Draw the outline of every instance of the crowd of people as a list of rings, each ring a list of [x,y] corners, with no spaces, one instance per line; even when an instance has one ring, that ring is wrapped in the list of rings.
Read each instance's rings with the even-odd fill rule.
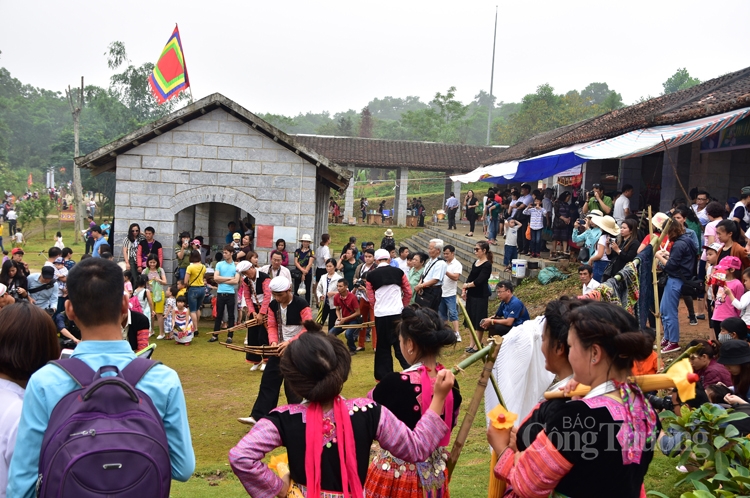
[[[629,211],[630,188],[614,199],[596,185],[581,207],[570,202],[570,193],[533,192],[526,183],[517,191],[489,192],[483,206],[471,191],[464,199],[473,235],[475,220],[485,220],[487,239],[474,243],[475,257],[463,286],[459,281],[464,269],[452,244],[432,238],[425,254],[397,244],[392,228],[385,231],[379,245],[350,238],[336,258],[327,233],[316,243],[304,233],[293,250],[280,238],[263,266],[254,250],[253,227],[245,220],[229,223],[221,252],[211,256],[201,238],[183,231],[172,249],[177,263],[174,280],[162,268],[168,248],[157,239],[154,228],[131,224],[122,245],[122,263],[116,264],[106,236],[112,225],[91,223],[87,232],[94,241],[77,263],[59,236],[40,272],[31,274],[21,246],[10,251],[0,270],[0,415],[1,487],[10,496],[31,496],[38,485],[44,497],[45,483],[37,481],[55,461],[45,458],[50,431],[58,427],[58,411],[70,393],[90,387],[78,377],[112,374],[146,398],[163,422],[163,444],[171,478],[186,481],[196,467],[184,395],[176,373],[164,365],[138,362],[135,354],[148,348],[150,336],[188,346],[197,338],[203,305],[212,307],[213,329],[207,341],[233,343],[235,325],[246,330],[245,345],[276,347],[277,354],[263,357],[247,352],[250,372],[260,372],[258,395],[249,415],[238,420],[253,427],[229,453],[230,464],[250,496],[448,496],[447,449],[462,404],[461,392],[450,370],[439,363],[440,351],[462,341],[457,299],[460,294],[478,338],[464,350],[470,354],[483,347],[483,334],[503,336],[532,319],[510,280],[497,284],[498,310],[488,313],[493,256],[492,247],[504,235],[507,256],[515,237],[519,254],[540,255],[543,245],[541,230],[552,229],[555,252],[577,247],[582,298],[551,300],[546,307],[541,346],[546,368],[556,376],[555,389],[582,383],[593,388],[583,399],[567,402],[552,400],[541,403],[516,429],[488,427],[487,440],[499,457],[493,472],[518,496],[591,496],[591,488],[624,497],[640,496],[655,446],[668,453],[675,434],[663,434],[654,409],[629,375],[655,373],[654,334],[619,305],[596,301],[593,292],[644,251],[653,251],[659,270],[660,313],[665,332],[662,353],[680,351],[679,301],[684,300],[692,326],[707,318],[709,339],[690,342],[698,351],[689,357],[710,402],[730,406],[750,403],[750,257],[750,186],[732,206],[721,205],[700,189],[692,192],[690,202],[678,198],[670,211],[647,219]],[[364,351],[369,340],[374,351],[372,391],[365,397],[345,399],[340,395],[351,370],[352,356]],[[266,454],[282,445],[288,450],[289,472],[277,477],[263,461]],[[453,195],[448,216],[453,229],[460,203]],[[65,350],[75,363],[51,364]],[[662,243],[653,248],[648,223]],[[282,385],[288,405],[278,407]],[[378,451],[371,456],[371,442],[379,441]],[[25,445],[15,445],[17,434],[23,434]],[[617,436],[607,428],[622,426]],[[394,355],[401,368],[394,372]]]

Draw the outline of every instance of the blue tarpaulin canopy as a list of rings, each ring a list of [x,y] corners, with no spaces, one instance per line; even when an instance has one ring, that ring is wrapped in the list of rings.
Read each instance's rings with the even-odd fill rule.
[[[493,183],[532,182],[548,178],[582,164],[587,160],[576,155],[574,152],[595,142],[588,142],[559,149],[533,158],[522,160],[516,164],[510,163],[499,163],[497,168],[493,173],[493,165],[485,167],[485,176],[480,180]]]

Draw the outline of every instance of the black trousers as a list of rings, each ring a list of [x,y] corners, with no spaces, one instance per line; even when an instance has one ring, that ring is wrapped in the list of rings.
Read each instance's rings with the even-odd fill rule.
[[[448,227],[449,229],[454,228],[456,228],[456,221],[455,217],[456,217],[457,208],[450,208],[447,210],[448,220]]]
[[[489,326],[488,333],[490,336],[494,335],[503,336],[507,334],[513,327],[505,325],[497,324]]]
[[[530,251],[530,241],[526,237],[526,233],[529,222],[529,217],[525,216],[521,216],[518,220],[523,224],[519,227],[518,234],[518,251],[519,255]]]
[[[424,214],[423,214],[419,216],[418,227],[424,227],[424,218],[425,218]]]
[[[261,346],[269,344],[267,331],[264,325],[259,325],[247,328],[247,344],[251,346]],[[246,360],[250,362],[257,363],[261,362],[264,359],[259,355],[250,353],[246,353]]]
[[[235,325],[236,294],[232,293],[217,293],[216,316],[214,324],[214,331],[217,331],[221,329],[221,324],[225,307],[226,307],[228,320],[227,325],[228,328]],[[228,332],[228,337],[233,338],[233,332]]]
[[[401,352],[398,335],[395,326],[395,322],[400,319],[400,315],[390,315],[382,317],[375,317],[375,327],[378,332],[378,342],[374,357],[374,373],[375,379],[379,381],[388,374],[393,372],[393,358],[391,354],[391,347],[393,347],[396,357],[400,364],[402,369],[407,369],[409,365],[404,358]]]
[[[303,296],[309,305],[311,300],[311,290],[312,278],[313,276],[311,272],[309,272],[304,279],[306,294]],[[302,279],[294,279],[293,291],[296,295],[298,289],[302,282]]]
[[[93,237],[89,237],[86,239],[85,246],[85,254],[89,254],[92,252],[95,241]]]
[[[475,227],[477,216],[475,209],[472,208],[467,211],[467,218],[469,222],[470,226],[470,233],[472,233],[473,234]]]
[[[280,358],[275,356],[269,358],[262,376],[259,388],[258,396],[252,410],[251,415],[256,421],[266,416],[272,410],[278,406],[280,390],[283,382],[285,394],[287,399],[287,404],[296,404],[302,402],[302,397],[296,394],[291,388],[290,384],[283,379],[279,368],[280,362]]]

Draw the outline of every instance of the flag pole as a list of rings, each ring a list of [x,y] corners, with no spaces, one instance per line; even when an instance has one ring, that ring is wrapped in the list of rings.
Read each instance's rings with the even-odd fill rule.
[[[493,46],[492,65],[491,74],[490,97],[488,107],[488,115],[487,134],[486,145],[489,146],[490,144],[490,132],[492,115],[492,111],[494,106],[493,97],[494,69],[495,57],[496,38],[497,24],[497,16],[498,8],[496,5],[496,11],[494,32],[493,37]]]

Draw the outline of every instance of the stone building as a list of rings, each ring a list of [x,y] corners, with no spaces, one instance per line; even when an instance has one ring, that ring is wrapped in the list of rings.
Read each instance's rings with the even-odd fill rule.
[[[122,254],[122,244],[130,223],[139,223],[142,230],[149,225],[156,229],[156,237],[165,247],[165,271],[173,271],[174,246],[180,231],[203,236],[205,244],[218,251],[224,243],[228,222],[248,218],[256,228],[256,246],[261,262],[265,261],[275,238],[285,238],[288,248],[293,251],[301,234],[310,234],[314,240],[327,231],[330,189],[344,190],[348,187],[351,173],[307,147],[220,94],[213,94],[75,160],[79,166],[91,169],[93,175],[116,169],[116,184],[114,225],[117,257]]]

